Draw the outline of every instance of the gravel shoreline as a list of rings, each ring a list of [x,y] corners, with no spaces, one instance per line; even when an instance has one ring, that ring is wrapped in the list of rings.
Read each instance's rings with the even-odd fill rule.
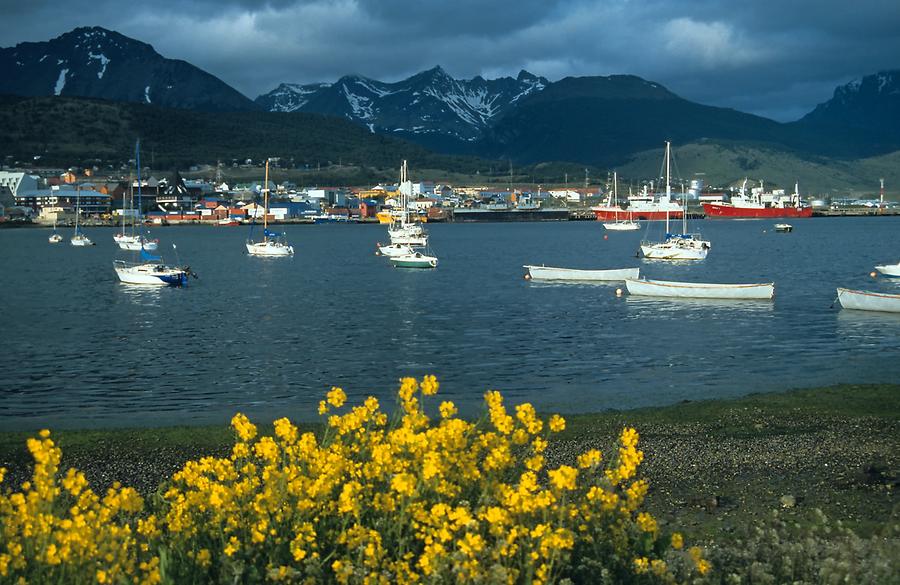
[[[732,529],[775,508],[822,509],[830,516],[849,522],[865,531],[876,527],[894,513],[900,468],[900,421],[895,410],[883,416],[860,416],[794,411],[777,414],[723,402],[720,414],[704,420],[653,420],[653,415],[630,416],[629,412],[579,416],[571,421],[570,430],[550,442],[546,460],[550,467],[573,462],[577,455],[591,448],[599,448],[607,458],[614,454],[614,439],[624,424],[633,424],[641,434],[640,447],[645,454],[642,472],[652,483],[647,505],[662,519],[702,534]],[[118,440],[113,432],[99,434],[97,439],[67,449],[64,434],[62,469],[73,467],[84,472],[92,487],[100,492],[116,481],[134,488],[147,497],[187,461],[206,456],[228,456],[230,443],[136,445]],[[20,448],[0,450],[0,466],[9,469],[3,487],[17,486],[30,475],[30,459],[23,442]]]

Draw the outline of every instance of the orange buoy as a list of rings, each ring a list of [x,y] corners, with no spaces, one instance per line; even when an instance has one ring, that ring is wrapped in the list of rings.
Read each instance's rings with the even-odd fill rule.
[[[524,276],[524,279],[527,280],[531,280],[532,277],[531,277],[530,273],[526,273]]]
[[[870,275],[872,278],[876,278],[877,276],[877,272],[873,271],[870,274]]]
[[[608,235],[606,234],[604,234],[603,238],[604,240],[608,240]]]

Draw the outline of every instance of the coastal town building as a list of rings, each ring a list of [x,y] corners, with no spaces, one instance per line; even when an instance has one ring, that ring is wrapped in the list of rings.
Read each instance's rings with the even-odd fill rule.
[[[0,171],[0,187],[7,187],[15,197],[19,191],[33,191],[39,189],[39,176],[28,174],[24,172],[18,172]]]
[[[111,197],[92,188],[86,188],[80,185],[61,185],[47,189],[38,189],[21,192],[15,196],[16,205],[30,208],[34,213],[39,214],[43,208],[48,207],[74,210],[78,206],[82,215],[99,215],[109,213]]]

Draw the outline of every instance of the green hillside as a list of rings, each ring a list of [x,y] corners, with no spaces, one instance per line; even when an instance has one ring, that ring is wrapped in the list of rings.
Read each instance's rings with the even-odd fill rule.
[[[64,166],[89,163],[121,163],[133,158],[135,140],[139,137],[148,163],[151,155],[156,168],[173,168],[211,162],[280,157],[292,166],[316,168],[338,165],[394,169],[404,157],[415,168],[435,168],[473,174],[490,169],[491,163],[477,158],[434,154],[420,146],[396,139],[373,134],[357,125],[338,118],[311,114],[255,112],[214,113],[160,108],[146,105],[74,98],[0,96],[0,160],[32,164]]]
[[[715,142],[699,142],[683,145],[673,144],[673,155],[679,179],[687,180],[702,177],[707,185],[723,186],[746,178],[765,181],[768,186],[791,189],[797,181],[802,195],[813,194],[832,196],[875,196],[878,192],[880,178],[884,178],[889,192],[894,198],[900,189],[900,152],[858,160],[845,160],[804,155],[770,147],[737,143]],[[664,148],[660,147],[638,153],[617,168],[621,176],[646,178],[659,176]]]

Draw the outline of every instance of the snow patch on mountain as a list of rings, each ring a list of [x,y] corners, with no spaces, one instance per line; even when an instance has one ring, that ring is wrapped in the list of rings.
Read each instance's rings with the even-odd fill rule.
[[[356,118],[364,120],[372,120],[374,117],[372,100],[364,96],[360,96],[350,91],[346,85],[347,84],[342,84],[344,94]]]
[[[98,79],[102,79],[105,73],[107,66],[110,61],[104,54],[95,54],[90,51],[88,55],[90,60],[99,60],[101,64],[101,70],[97,73]]]
[[[56,84],[55,82],[54,95],[59,96],[65,86],[66,80],[66,76],[68,73],[69,69],[65,68],[60,71]]]
[[[144,96],[146,103],[151,104],[152,102],[150,96],[150,87],[149,85],[145,87]]]

